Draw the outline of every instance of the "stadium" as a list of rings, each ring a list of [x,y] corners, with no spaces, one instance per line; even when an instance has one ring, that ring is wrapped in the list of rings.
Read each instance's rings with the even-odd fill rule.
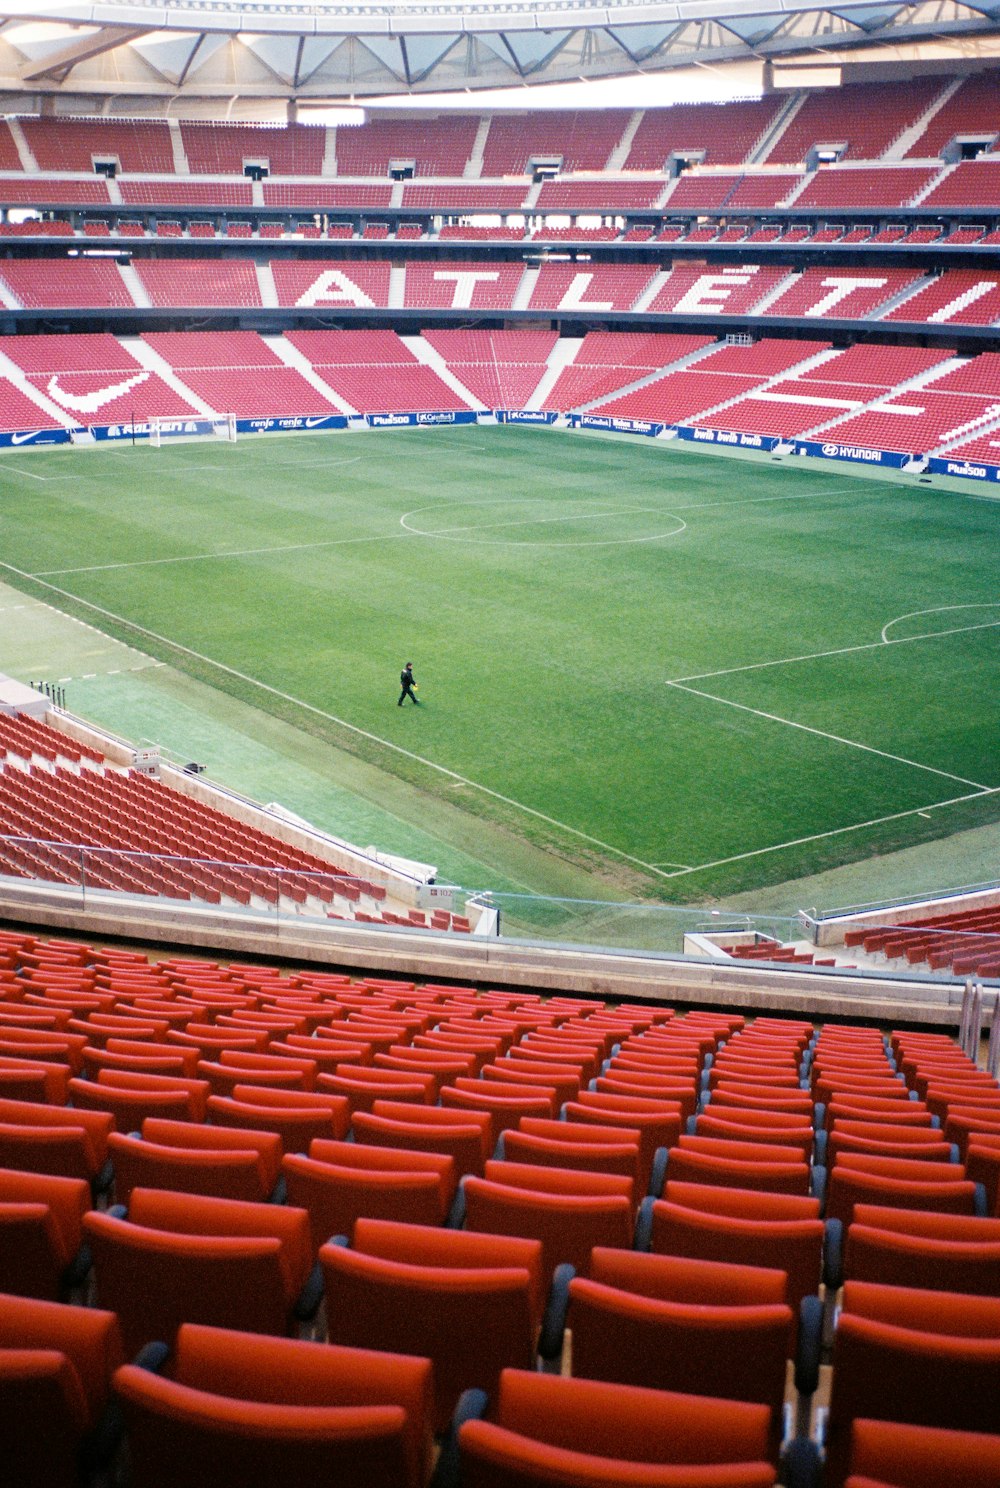
[[[1000,1488],[1000,785],[996,739],[1000,418],[1000,32],[984,4],[535,4],[9,1],[0,12],[0,1425],[9,1480],[19,1488],[264,1488],[281,1483],[429,1488]]]

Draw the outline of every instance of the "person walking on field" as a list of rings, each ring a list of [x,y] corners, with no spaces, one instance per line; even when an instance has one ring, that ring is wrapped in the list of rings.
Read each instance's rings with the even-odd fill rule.
[[[398,706],[402,707],[407,695],[415,705],[419,705],[419,701],[415,694],[416,685],[413,678],[412,662],[408,661],[400,676],[402,690],[398,702]]]

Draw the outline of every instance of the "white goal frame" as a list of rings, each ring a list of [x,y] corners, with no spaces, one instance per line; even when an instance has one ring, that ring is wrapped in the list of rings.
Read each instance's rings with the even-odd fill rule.
[[[230,413],[210,419],[197,421],[211,424],[210,432],[198,432],[179,436],[186,439],[205,438],[216,438],[225,440],[230,443],[236,443],[238,439],[236,414]],[[178,423],[178,416],[158,416],[154,415],[149,418],[149,435],[150,445],[155,448],[161,448],[164,438],[162,427],[164,423]],[[173,435],[167,435],[167,439],[174,439]]]

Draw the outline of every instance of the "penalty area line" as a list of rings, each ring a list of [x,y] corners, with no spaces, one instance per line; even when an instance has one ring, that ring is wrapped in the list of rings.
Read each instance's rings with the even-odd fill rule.
[[[962,784],[973,786],[978,793],[988,791],[992,788],[974,780],[891,753],[866,744],[753,707],[672,681],[669,686],[701,698],[754,715],[768,721],[780,724],[855,749]]]
[[[863,830],[916,815],[928,818],[933,811],[1000,793],[1000,787],[984,789],[937,802],[933,802],[922,808],[913,808],[841,827],[733,855],[669,874],[668,877],[675,878],[706,871],[757,857],[780,852],[796,847]]]
[[[47,590],[150,639],[245,683],[269,695],[343,728],[358,737],[363,738],[429,769],[457,784],[465,786],[661,878],[670,878],[671,874],[599,839],[406,748],[268,684],[107,609],[0,560],[0,570],[39,584]]]

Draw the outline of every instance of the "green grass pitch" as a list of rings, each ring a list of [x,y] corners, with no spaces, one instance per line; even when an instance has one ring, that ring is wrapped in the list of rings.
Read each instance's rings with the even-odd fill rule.
[[[199,677],[591,869],[622,896],[688,901],[737,892],[1000,818],[998,505],[910,484],[853,478],[836,465],[746,463],[650,445],[507,427],[188,443],[172,447],[11,454],[0,461],[1,577]],[[423,707],[397,709],[399,667],[412,658]]]

